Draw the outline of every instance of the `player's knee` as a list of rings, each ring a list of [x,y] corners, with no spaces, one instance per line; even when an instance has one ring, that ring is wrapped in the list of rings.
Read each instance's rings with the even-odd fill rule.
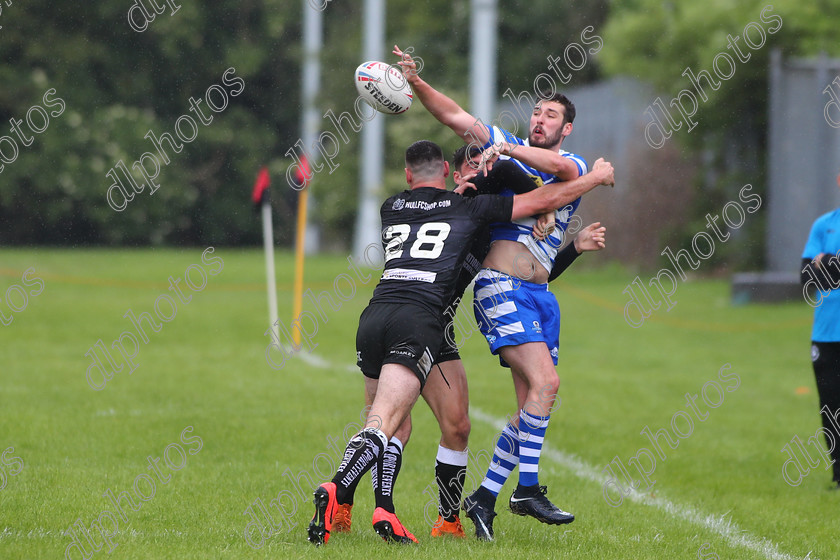
[[[532,384],[528,392],[527,401],[522,407],[523,411],[533,416],[542,416],[549,415],[557,399],[557,394],[559,387],[559,377],[556,372],[552,375],[545,375],[538,379],[536,384]]]
[[[549,397],[553,398],[557,393],[559,389],[560,381],[559,377],[553,369],[550,371],[546,371],[540,376],[538,384],[536,388],[542,398]]]
[[[443,432],[445,446],[452,449],[463,449],[467,448],[471,429],[471,425],[468,414],[464,413],[448,425],[444,434]]]

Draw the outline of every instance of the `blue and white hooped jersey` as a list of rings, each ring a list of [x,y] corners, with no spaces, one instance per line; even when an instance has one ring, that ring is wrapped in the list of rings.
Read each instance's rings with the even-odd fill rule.
[[[570,219],[579,206],[581,198],[579,198],[555,212],[555,230],[543,241],[536,240],[531,234],[536,221],[535,217],[526,217],[515,221],[491,224],[491,243],[498,240],[508,240],[520,242],[527,247],[537,260],[550,272],[558,251],[563,245],[565,233]],[[536,183],[538,187],[561,181],[556,176],[539,171],[528,165],[508,156],[500,156],[501,159],[510,159]],[[525,146],[529,145],[528,140],[520,138],[501,128],[487,126],[491,141],[484,145],[484,149],[500,140]],[[575,162],[581,176],[588,172],[587,164],[583,158],[577,155],[563,150],[559,150],[560,155],[568,158]],[[505,189],[499,194],[505,196],[514,196],[513,190]]]

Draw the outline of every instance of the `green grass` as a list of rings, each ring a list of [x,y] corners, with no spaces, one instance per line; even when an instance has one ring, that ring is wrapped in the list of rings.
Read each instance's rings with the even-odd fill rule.
[[[147,456],[158,457],[190,425],[203,444],[176,473],[159,464],[172,479],[121,522],[113,558],[372,558],[386,553],[369,525],[373,502],[367,480],[358,491],[353,534],[336,536],[321,550],[305,542],[305,527],[311,515],[309,487],[300,496],[283,472],[306,473],[320,483],[313,461],[318,453],[321,472],[330,469],[363,404],[362,378],[353,372],[355,327],[375,282],[358,285],[358,293],[319,325],[314,353],[324,362],[316,367],[297,357],[274,371],[265,362],[267,312],[261,251],[217,248],[225,267],[157,332],[146,329],[150,343],[140,345],[137,371],[117,373],[100,392],[90,389],[85,379],[88,349],[100,339],[107,345],[132,326],[123,313],[153,312],[154,301],[192,264],[200,265],[202,249],[110,251],[0,250],[0,309],[8,314],[4,293],[31,266],[46,286],[10,324],[0,328],[0,451],[12,446],[25,465],[0,491],[0,558],[62,558],[70,539],[62,534],[77,518],[89,525],[103,510],[114,510],[103,492],[133,492],[138,475],[149,474]],[[626,501],[615,509],[603,499],[601,483],[583,477],[557,458],[570,454],[598,474],[617,455],[624,463],[649,443],[640,430],[668,428],[674,413],[686,409],[685,393],[697,393],[728,362],[741,381],[716,410],[698,404],[710,416],[656,464],[652,494],[688,511],[724,517],[752,539],[767,539],[793,558],[839,558],[835,519],[840,494],[827,491],[830,474],[819,466],[795,489],[782,480],[783,447],[795,434],[806,440],[820,425],[809,354],[811,308],[804,304],[730,306],[725,280],[693,281],[679,285],[672,311],[657,310],[638,330],[625,324],[622,313],[631,276],[612,268],[598,271],[573,269],[554,286],[563,314],[561,337],[561,402],[547,434],[550,451],[541,462],[541,480],[556,503],[579,517],[568,527],[549,527],[504,511],[511,484],[501,494],[496,543],[432,541],[425,517],[439,432],[425,404],[418,404],[395,499],[402,521],[421,538],[420,547],[390,547],[387,554],[407,558],[507,558],[654,559],[697,558],[701,545],[721,558],[760,559],[769,556],[737,545],[703,523],[693,523],[650,502]],[[495,420],[515,411],[512,383],[475,333],[462,351],[470,382],[473,452],[492,451]],[[242,513],[259,497],[266,505],[283,490],[284,505],[297,508],[286,526],[255,550],[242,536],[249,518]],[[334,277],[348,268],[344,256],[307,259],[306,287],[331,291]],[[285,253],[277,261],[281,319],[290,317],[293,259]],[[471,477],[480,478],[487,463],[470,462]]]

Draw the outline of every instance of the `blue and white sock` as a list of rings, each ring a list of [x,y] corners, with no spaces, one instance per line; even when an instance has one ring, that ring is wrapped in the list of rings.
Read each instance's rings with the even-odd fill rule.
[[[519,462],[520,443],[519,442],[520,436],[517,428],[508,423],[503,430],[496,444],[492,460],[481,486],[496,496]]]
[[[533,486],[538,484],[538,465],[546,431],[550,417],[533,416],[522,410],[520,414],[519,431],[519,485],[524,486]]]

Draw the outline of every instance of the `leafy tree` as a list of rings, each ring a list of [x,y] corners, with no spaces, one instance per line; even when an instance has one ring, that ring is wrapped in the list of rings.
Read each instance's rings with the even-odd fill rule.
[[[142,32],[132,29],[127,18],[132,2],[71,3],[31,0],[6,6],[0,12],[0,133],[18,143],[16,158],[8,141],[0,144],[6,163],[0,175],[0,225],[5,244],[112,244],[127,245],[168,244],[259,243],[259,222],[250,210],[249,192],[259,166],[268,165],[272,174],[278,241],[288,244],[293,238],[297,192],[287,186],[284,173],[292,160],[284,155],[300,136],[301,23],[304,9],[313,9],[300,0],[222,0],[201,4],[182,2],[174,14],[167,3]],[[390,45],[412,46],[424,60],[430,81],[467,106],[470,0],[393,1],[387,3],[386,59],[391,60]],[[546,54],[557,54],[588,25],[600,25],[601,7],[578,2],[560,11],[551,0],[534,0],[527,11],[500,1],[499,89],[521,89],[546,68]],[[362,2],[332,2],[325,6],[322,92],[318,99],[319,113],[352,111],[356,95],[351,76],[361,57]],[[320,172],[311,189],[326,239],[338,239],[336,246],[348,246],[358,199],[358,134],[350,133],[342,144],[334,173]],[[436,140],[450,153],[460,142],[419,106],[400,117],[377,116],[386,120],[386,173],[381,196],[404,188],[402,157],[405,145],[421,137]],[[207,126],[199,124],[196,137],[177,152],[164,142],[167,164],[146,136],[150,130],[158,137],[173,132],[180,116],[193,115],[190,99],[200,99],[207,112],[207,90],[231,67],[246,86]],[[152,196],[147,186],[119,213],[108,206],[105,194],[114,181],[105,175],[121,161],[130,168],[147,151],[160,159],[159,187]],[[10,119],[21,120],[53,88],[65,107],[27,147],[12,131]],[[320,118],[320,131],[337,132],[328,118]],[[135,26],[142,23],[139,12],[134,11]],[[590,66],[579,79],[591,79]],[[144,183],[137,170],[133,180]]]
[[[628,75],[655,85],[666,105],[684,89],[694,92],[699,106],[695,117],[696,127],[688,133],[686,124],[668,141],[678,142],[703,156],[704,167],[701,179],[705,192],[695,209],[696,221],[686,225],[686,232],[703,230],[706,211],[715,211],[734,196],[743,184],[750,182],[763,192],[764,184],[768,95],[767,79],[770,51],[778,47],[785,57],[817,55],[820,51],[836,56],[840,53],[840,30],[827,14],[839,13],[840,0],[824,0],[809,2],[781,0],[770,5],[756,1],[692,0],[679,1],[633,0],[613,4],[603,32],[605,46],[599,57],[606,75]],[[715,57],[726,52],[735,62],[734,74],[729,79],[719,79],[714,70]],[[715,91],[704,78],[701,82],[705,100],[685,73],[687,67],[695,74],[705,70],[720,84]],[[757,221],[748,226],[747,236],[757,244],[762,236],[763,224]],[[761,252],[753,250],[751,266],[757,265]],[[721,74],[729,71],[723,59],[719,63]],[[736,47],[750,60],[739,61]],[[749,35],[755,50],[746,44],[745,33]],[[751,22],[764,29],[764,39],[755,27]],[[671,106],[670,111],[678,119],[679,113]],[[690,107],[690,100],[685,96],[686,107]],[[739,38],[735,46],[729,44]]]
[[[20,146],[19,156],[0,173],[0,217],[6,242],[65,244],[92,243],[148,244],[173,243],[257,242],[260,228],[249,212],[248,191],[260,163],[276,160],[277,146],[297,128],[296,94],[278,86],[296,82],[299,66],[287,44],[299,41],[300,5],[276,0],[243,3],[225,0],[206,6],[184,3],[176,13],[159,13],[144,32],[132,31],[127,22],[128,3],[75,4],[34,0],[5,8],[2,14],[0,55],[7,63],[0,67],[4,87],[0,95],[0,123],[22,118],[50,87],[67,107],[29,147]],[[196,138],[176,153],[165,144],[170,163],[161,162],[160,188],[150,197],[148,187],[119,214],[107,206],[105,194],[112,181],[105,174],[122,159],[129,167],[145,152],[157,152],[145,136],[150,131],[173,134],[177,118],[190,112],[190,97],[201,98],[213,122],[198,129]],[[220,83],[227,68],[245,81],[245,90],[215,115],[205,105],[207,87]],[[10,125],[0,125],[0,134],[10,135]]]

